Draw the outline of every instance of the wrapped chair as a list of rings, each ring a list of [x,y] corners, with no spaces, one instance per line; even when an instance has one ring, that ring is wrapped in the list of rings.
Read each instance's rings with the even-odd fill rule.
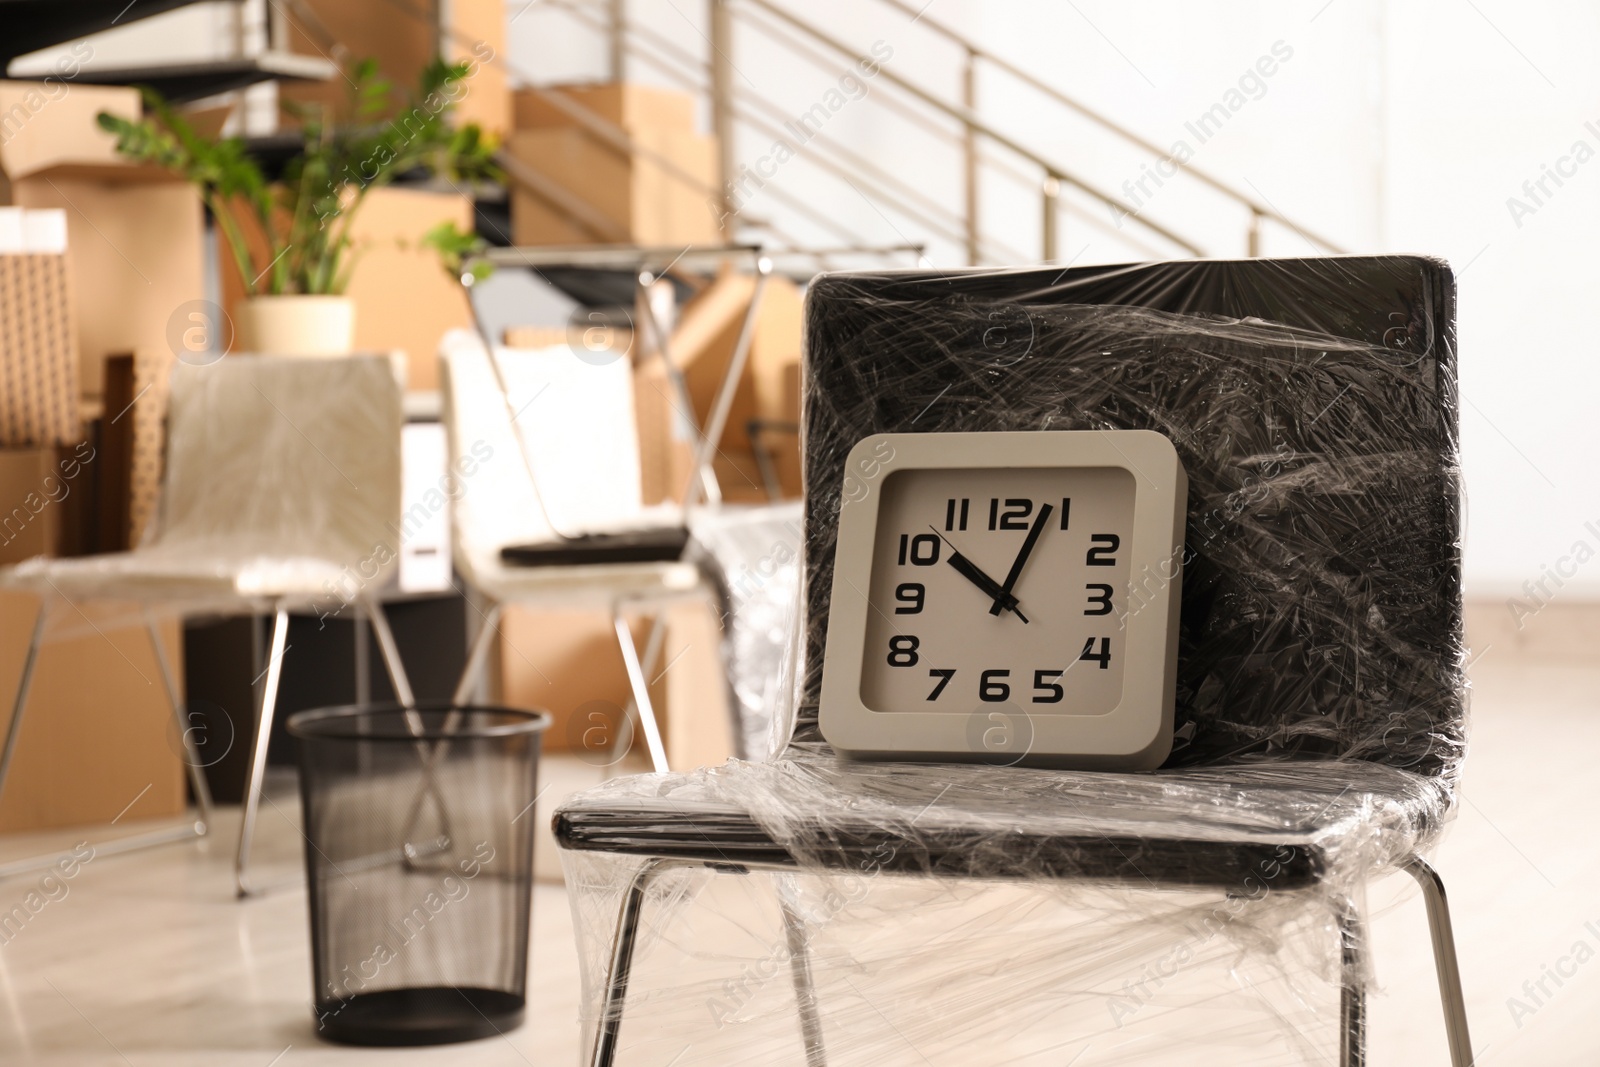
[[[567,800],[555,815],[585,962],[589,1063],[601,1067],[617,1059],[628,1003],[659,1002],[669,990],[630,989],[644,944],[677,943],[666,911],[692,891],[686,869],[736,875],[773,871],[786,942],[724,985],[673,1039],[692,1045],[736,1017],[767,970],[790,972],[799,1027],[791,1059],[819,1067],[834,1053],[879,1063],[919,1045],[878,1008],[877,984],[893,985],[934,1035],[970,1030],[982,1062],[1010,1062],[985,1028],[1014,973],[1015,993],[1055,981],[1058,999],[1100,993],[1145,1006],[1170,974],[1086,933],[1055,950],[1043,943],[1004,960],[988,956],[978,920],[943,933],[937,957],[907,978],[892,953],[844,943],[840,959],[818,957],[817,939],[860,898],[843,894],[844,879],[915,876],[927,884],[1040,884],[1113,892],[1117,902],[1197,894],[1219,913],[1270,895],[1275,922],[1298,916],[1332,936],[1339,1064],[1363,1063],[1367,974],[1361,887],[1375,874],[1403,868],[1421,883],[1430,924],[1453,1064],[1473,1060],[1442,883],[1423,857],[1452,814],[1465,739],[1453,278],[1442,262],[1401,256],[1323,260],[1199,262],[1055,270],[823,275],[812,283],[806,313],[804,610],[789,742],[770,759],[681,774],[621,778]],[[884,431],[1156,429],[1173,440],[1191,480],[1180,639],[1176,744],[1165,766],[1148,774],[1038,770],[1010,766],[859,763],[837,758],[816,727],[838,512],[851,477],[844,458],[858,439]],[[840,879],[825,905],[807,906],[795,890],[797,876]],[[1082,1065],[1133,1060],[1108,1048],[1101,1030],[1083,1033]],[[1188,926],[1159,926],[1143,945],[1189,950]],[[1241,921],[1239,940],[1271,953],[1280,929]],[[1123,921],[1106,934],[1137,941],[1146,913],[1121,902]],[[974,1004],[939,999],[956,980],[996,990]],[[1306,1059],[1329,1063],[1336,1050],[1296,1034]],[[1119,994],[1104,964],[1126,964],[1134,977]],[[1249,1034],[1217,1024],[1214,1035],[1238,1048]],[[882,1033],[883,1048],[861,1046],[866,1032]],[[1263,1025],[1294,1028],[1274,1011]],[[888,910],[878,926],[911,918]]]
[[[598,366],[576,360],[564,346],[545,350],[496,348],[492,355],[477,332],[454,330],[441,342],[444,406],[452,468],[460,473],[464,487],[452,506],[456,567],[469,586],[491,600],[458,687],[454,703],[463,703],[480,676],[504,606],[512,602],[564,608],[602,607],[610,611],[653,766],[666,769],[666,753],[645,683],[651,652],[641,660],[625,615],[632,608],[657,609],[676,600],[705,594],[698,566],[685,558],[588,561],[580,547],[543,565],[508,563],[504,551],[520,546],[561,544],[560,534],[683,526],[683,508],[674,505],[646,508],[641,504],[638,442],[635,427],[630,363],[625,359]]]
[[[396,693],[410,707],[412,694],[377,594],[393,571],[399,554],[401,400],[394,366],[386,356],[312,360],[240,354],[207,365],[175,364],[171,381],[166,462],[158,514],[153,529],[133,551],[77,558],[36,558],[0,572],[0,587],[34,592],[42,597],[0,762],[0,789],[15,754],[34,667],[52,614],[90,600],[128,601],[141,607],[183,744],[198,813],[183,825],[98,846],[100,856],[207,834],[212,800],[152,610],[161,604],[188,613],[269,613],[274,617],[267,671],[260,692],[236,863],[238,893],[252,892],[247,871],[292,609],[333,613],[351,606],[370,615]],[[5,874],[50,864],[54,856],[6,864]]]

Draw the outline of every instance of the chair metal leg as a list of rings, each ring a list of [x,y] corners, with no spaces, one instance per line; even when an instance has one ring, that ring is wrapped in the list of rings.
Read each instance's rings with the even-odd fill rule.
[[[826,1058],[820,1016],[811,967],[809,932],[802,917],[792,904],[792,888],[787,884],[779,884],[779,895],[790,958],[791,977],[794,985],[803,1041],[805,1046],[807,1067],[826,1067]]]
[[[247,781],[236,861],[236,884],[238,896],[242,898],[254,892],[247,879],[248,860],[263,787],[268,746],[282,672],[282,662],[288,627],[288,611],[280,604],[275,612],[269,658],[253,743],[251,763]]]
[[[423,765],[423,779],[405,823],[403,849],[406,865],[412,869],[424,869],[423,860],[447,854],[453,836],[451,822],[442,792],[435,778],[436,766],[444,754],[447,741],[430,742],[420,740],[414,745]],[[375,597],[364,602],[390,680],[405,714],[409,731],[419,736],[424,733],[425,725],[416,707],[416,701],[383,606]],[[433,797],[439,818],[439,835],[431,841],[418,844],[412,840],[427,797]],[[453,709],[446,715],[445,729],[453,729],[460,715]]]
[[[616,1055],[625,1000],[643,907],[650,882],[664,869],[682,864],[658,858],[648,860],[635,876],[625,894],[619,916],[608,975],[606,993],[597,1027],[596,1037],[590,1067],[611,1067]]]
[[[102,858],[188,840],[205,835],[209,828],[211,798],[181,716],[181,706],[177,699],[175,684],[154,623],[150,621],[153,644],[182,740],[188,753],[191,776],[197,776],[196,797],[200,810],[197,819],[180,825],[128,836],[95,846],[95,857]],[[0,792],[2,792],[11,766],[47,620],[47,604],[41,603],[19,683],[4,747],[0,752]],[[0,879],[27,872],[53,867],[72,853],[55,852],[19,859],[0,865]]]
[[[1341,1040],[1340,1067],[1365,1067],[1365,977],[1364,956],[1366,949],[1365,932],[1359,912],[1353,902],[1346,902],[1341,909],[1338,921],[1341,951]]]
[[[613,624],[629,681],[633,702],[638,710],[641,727],[645,737],[653,768],[658,773],[667,773],[669,768],[659,725],[648,691],[648,684],[629,626],[618,605],[613,605]],[[656,626],[661,622],[658,615]]]
[[[488,652],[498,631],[498,627],[504,608],[503,604],[495,603],[489,609],[475,638],[466,663],[451,699],[452,708],[461,707],[467,703],[480,680],[488,659]]]
[[[371,703],[370,666],[370,658],[367,637],[370,625],[365,605],[358,599],[353,606],[352,614],[353,648],[352,664],[354,671],[354,703],[363,706]]]
[[[14,755],[24,711],[31,686],[47,618],[48,603],[41,601],[31,639],[24,662],[3,749],[0,753],[0,795],[2,795]]]
[[[1426,906],[1450,1051],[1452,1067],[1470,1067],[1474,1061],[1450,916],[1443,882],[1437,872],[1421,856],[1413,856],[1405,865],[1405,869],[1421,886]]]
[[[669,401],[677,417],[685,423],[696,441],[701,440],[701,428],[695,416],[695,405],[682,369],[673,356],[669,333],[658,318],[650,297],[650,287],[658,281],[653,273],[644,270],[637,277],[637,310],[643,338],[661,360],[674,396]],[[701,498],[714,507],[722,503],[721,485],[711,464],[700,464],[697,457],[689,485],[682,500],[685,515]]]
[[[168,698],[182,747],[188,775],[196,798],[198,816],[195,826],[195,836],[203,836],[208,832],[212,816],[212,796],[204,772],[201,757],[192,738],[189,723],[185,720],[184,708],[156,620],[147,609],[145,613],[147,630]]]
[[[401,706],[414,712],[416,702],[385,612],[380,602],[371,598],[365,605],[391,682]]]
[[[697,444],[694,459],[694,475],[685,489],[685,512],[693,505],[695,485],[709,485],[707,478],[715,478],[713,461],[723,434],[738,386],[748,359],[765,289],[771,270],[770,261],[762,255],[758,261],[755,281],[741,329],[706,426]],[[721,504],[720,489],[717,498],[709,503]]]

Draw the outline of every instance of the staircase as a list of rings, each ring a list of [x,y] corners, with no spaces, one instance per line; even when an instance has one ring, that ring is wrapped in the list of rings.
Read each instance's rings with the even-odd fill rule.
[[[941,21],[923,0],[855,0],[848,28],[820,24],[795,0],[506,0],[503,17],[513,23],[531,11],[555,33],[605,54],[610,81],[641,80],[694,94],[717,142],[716,181],[684,172],[596,112],[538,86],[549,79],[502,54],[493,61],[607,146],[630,156],[650,159],[706,204],[726,245],[757,243],[797,269],[930,261],[982,265],[1072,261],[1092,238],[1098,259],[1261,255],[1272,229],[1294,236],[1297,247],[1335,254],[1339,245],[1284,215],[1257,193],[1232,186],[1190,162],[1178,164],[1158,145]],[[268,27],[246,58],[145,70],[85,70],[80,81],[153,83],[182,100],[262,81],[328,80],[342,45],[303,0],[234,0]],[[0,46],[0,59],[74,35],[181,6],[193,0],[88,0],[70,5],[33,0],[0,0],[12,38]],[[507,153],[502,160],[510,182],[568,220],[588,243],[613,244],[627,240],[579,198]],[[476,41],[444,28],[455,0],[384,0],[396,23],[426,23],[443,53],[472,47]],[[747,64],[769,87],[826,86],[820,96],[782,100],[760,89],[740,68]],[[1077,159],[1066,159],[1039,146],[1040,130],[1063,134]],[[313,56],[283,52],[291,21],[307,36]],[[1136,166],[1137,191],[1125,170],[1109,177],[1105,160],[1116,153]],[[896,165],[896,148],[907,145],[923,170],[911,175]],[[931,70],[921,59],[942,54],[945,69]],[[894,41],[864,40],[875,25]],[[1163,191],[1148,198],[1150,180]],[[1194,232],[1203,218],[1208,238]]]
[[[1170,163],[1165,150],[903,0],[860,0],[861,15],[894,14],[900,47],[932,42],[955,59],[944,81],[960,86],[952,95],[895,68],[890,45],[856,43],[798,13],[800,5],[782,0],[706,0],[697,7],[678,3],[671,33],[624,0],[544,0],[540,9],[558,11],[568,24],[604,44],[611,80],[638,78],[693,93],[702,101],[719,144],[719,183],[699,187],[730,243],[761,242],[778,253],[805,253],[823,266],[854,265],[936,247],[940,263],[960,259],[971,265],[1057,262],[1066,257],[1069,232],[1092,231],[1128,259],[1260,255],[1269,229],[1280,228],[1325,253],[1342,251],[1335,243],[1280,213],[1272,205],[1193,166]],[[1086,174],[1038,149],[984,108],[985,98],[1016,99],[1022,93],[1032,101],[1029,114],[1061,119],[1162,166],[1165,184],[1189,186],[1203,196],[1206,212],[1238,220],[1234,247],[1205,247],[1181,226],[1148,213],[1099,175]],[[800,110],[760,92],[739,66],[758,41],[764,57],[783,56],[784,70],[805,69],[842,87]],[[934,173],[898,173],[881,146],[914,138],[927,147],[916,158],[941,162]],[[573,114],[591,133],[623,148],[628,137],[596,115]],[[872,210],[874,237],[840,216],[840,203],[859,210],[863,201]],[[849,124],[833,121],[840,100],[855,112]],[[882,131],[863,144],[862,127]],[[880,239],[885,229],[895,237],[890,248]],[[575,107],[547,93],[553,106]]]

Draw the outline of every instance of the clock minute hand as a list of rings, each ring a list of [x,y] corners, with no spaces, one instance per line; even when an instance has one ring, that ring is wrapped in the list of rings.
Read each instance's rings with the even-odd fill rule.
[[[1053,511],[1053,505],[1045,503],[1041,507],[1025,538],[1024,542],[1008,573],[1002,589],[1003,593],[1009,596],[1018,580],[1027,561]],[[998,616],[1003,608],[1010,606],[1004,600],[997,596],[990,608],[990,615]],[[1015,603],[1014,596],[1011,603]]]
[[[1004,590],[974,563],[959,552],[954,545],[934,528],[930,526],[951,549],[950,555],[946,557],[948,563],[982,591],[1002,604],[1002,607],[1011,609],[1025,625],[1028,621],[1027,617],[1020,611],[1017,599]]]

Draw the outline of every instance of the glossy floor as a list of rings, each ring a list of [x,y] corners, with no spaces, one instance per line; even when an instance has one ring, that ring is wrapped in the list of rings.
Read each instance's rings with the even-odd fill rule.
[[[414,1051],[350,1050],[319,1043],[309,1014],[309,963],[292,790],[279,786],[261,821],[261,874],[276,890],[241,905],[232,898],[230,855],[236,815],[226,814],[211,841],[91,862],[23,927],[0,938],[0,1064],[249,1067],[377,1063],[460,1065],[579,1064],[577,968],[565,891],[550,881],[536,888],[528,1024],[507,1036],[459,1046]],[[1479,1064],[1589,1064],[1600,1059],[1593,1021],[1600,1013],[1600,858],[1588,819],[1600,781],[1600,663],[1499,640],[1474,663],[1474,736],[1465,803],[1436,860],[1450,887]],[[1394,876],[1372,886],[1374,952],[1380,991],[1371,1001],[1371,1063],[1376,1067],[1431,1067],[1448,1063],[1421,901],[1408,879]],[[593,775],[589,768],[555,763],[547,799]],[[7,909],[36,886],[27,875],[0,883],[0,905]],[[41,843],[69,846],[81,835],[5,840],[4,855],[15,855]],[[907,1050],[905,1063],[941,1062],[935,1049],[926,1060]]]

